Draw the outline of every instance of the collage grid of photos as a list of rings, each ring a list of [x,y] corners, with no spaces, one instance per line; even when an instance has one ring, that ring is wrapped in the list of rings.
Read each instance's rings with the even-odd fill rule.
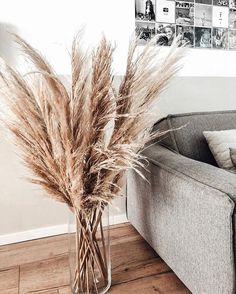
[[[135,11],[136,35],[139,36],[139,44],[143,45],[155,35],[157,45],[167,46],[171,45],[175,36],[179,36],[179,46],[184,45],[187,47],[196,48],[232,49],[236,49],[236,0],[155,0],[135,0]]]

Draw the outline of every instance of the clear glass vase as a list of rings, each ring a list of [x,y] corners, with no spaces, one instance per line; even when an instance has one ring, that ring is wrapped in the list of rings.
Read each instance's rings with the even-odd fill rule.
[[[103,209],[94,209],[89,215],[81,212],[70,213],[68,229],[69,243],[69,255],[70,277],[71,290],[73,294],[101,294],[107,292],[111,285],[111,272],[110,249],[109,226],[109,207],[107,206]]]

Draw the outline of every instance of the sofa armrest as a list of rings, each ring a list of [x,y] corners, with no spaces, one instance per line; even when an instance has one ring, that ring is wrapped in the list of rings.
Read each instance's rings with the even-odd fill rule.
[[[143,153],[152,164],[162,167],[170,172],[178,174],[181,177],[187,177],[198,182],[215,189],[226,194],[236,203],[236,174],[234,174],[225,170],[205,163],[188,158],[172,151],[158,144],[156,144],[147,148]]]
[[[235,223],[236,175],[216,167],[184,157],[159,145],[154,145],[145,150],[144,155],[148,158],[149,166],[142,171],[147,180],[143,180],[138,174],[133,171],[128,172],[127,187],[127,211],[129,221],[165,261],[190,290],[194,293],[221,294],[234,294],[236,285],[235,278]]]

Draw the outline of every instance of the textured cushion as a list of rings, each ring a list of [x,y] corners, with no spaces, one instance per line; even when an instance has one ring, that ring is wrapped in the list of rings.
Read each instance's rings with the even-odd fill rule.
[[[236,148],[236,129],[232,129],[234,130],[214,131],[204,131],[203,133],[208,143],[208,145],[219,167],[230,170],[235,169],[234,165],[231,159],[230,152],[230,148]]]
[[[156,123],[154,126],[154,130],[158,129],[163,130],[182,128],[177,130],[172,131],[167,135],[163,136],[160,141],[160,143],[168,148],[173,150],[187,157],[210,164],[217,166],[216,162],[213,156],[203,135],[203,131],[212,131],[232,129],[236,129],[236,110],[231,111],[211,112],[192,113],[172,115],[169,115]]]

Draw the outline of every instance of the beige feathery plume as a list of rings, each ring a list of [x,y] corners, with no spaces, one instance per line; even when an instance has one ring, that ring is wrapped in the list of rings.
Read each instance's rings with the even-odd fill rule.
[[[24,76],[1,60],[0,80],[1,84],[1,95],[5,97],[15,119],[5,121],[6,125],[12,132],[21,151],[25,163],[32,172],[33,176],[31,180],[46,190],[51,197],[79,210],[89,211],[98,206],[106,204],[120,192],[122,178],[128,169],[134,169],[139,172],[138,167],[142,164],[140,160],[143,156],[139,153],[149,141],[161,134],[157,133],[151,133],[152,122],[148,113],[152,104],[167,85],[169,81],[179,69],[179,62],[183,55],[176,43],[170,48],[168,54],[162,59],[158,58],[161,49],[150,43],[140,53],[137,47],[137,39],[131,41],[128,55],[126,72],[117,91],[113,87],[113,76],[111,68],[114,47],[103,37],[98,47],[91,55],[82,52],[80,44],[80,34],[73,41],[71,60],[72,74],[71,89],[68,90],[45,59],[25,41],[18,36],[15,37],[25,56],[35,67],[35,71]],[[108,143],[106,133],[108,124],[113,125]]]

